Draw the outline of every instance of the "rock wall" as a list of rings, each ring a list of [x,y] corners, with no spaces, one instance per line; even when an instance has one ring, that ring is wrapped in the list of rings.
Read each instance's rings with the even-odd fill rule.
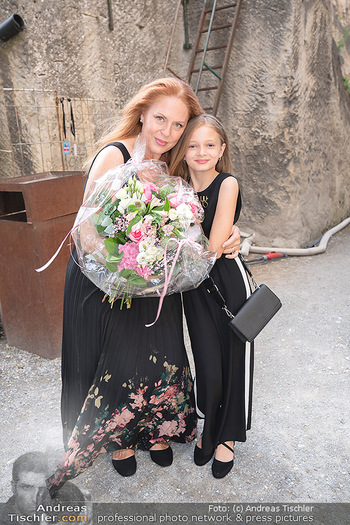
[[[243,193],[244,211],[240,225],[242,229],[256,232],[258,245],[300,247],[316,239],[325,231],[350,214],[350,146],[349,142],[350,122],[350,98],[344,89],[337,48],[332,37],[333,12],[330,2],[317,0],[269,0],[247,0],[243,5],[239,29],[233,51],[229,74],[218,116],[229,126],[234,170],[240,182]]]
[[[138,0],[134,3],[127,0],[111,1],[114,28],[111,31],[107,0],[63,0],[59,2],[36,0],[0,0],[1,23],[14,13],[18,13],[25,21],[25,30],[6,42],[0,44],[0,121],[6,125],[0,128],[0,177],[10,177],[51,169],[80,169],[84,161],[92,152],[94,143],[105,129],[114,122],[125,103],[143,84],[162,76],[167,47],[178,0],[170,1]],[[172,45],[171,66],[180,71],[183,64],[187,65],[189,51],[183,50],[184,30],[181,12]],[[195,19],[190,28],[192,32],[196,31],[201,2],[194,0],[188,16]],[[68,97],[72,100],[76,130],[75,139],[70,132],[70,105]],[[61,146],[64,139],[70,142],[70,155],[63,155]],[[64,134],[61,97],[65,112],[66,138]],[[74,157],[73,142],[77,148]]]
[[[139,0],[132,2],[125,0],[111,1],[114,29],[109,28],[108,6],[106,0],[63,0],[59,2],[51,2],[39,0],[0,0],[1,19],[4,20],[13,13],[18,12],[25,21],[26,30],[1,46],[1,85],[45,89],[56,89],[60,92],[71,93],[76,96],[109,99],[117,98],[117,103],[120,108],[143,83],[150,81],[162,73],[165,55],[177,2],[175,0],[168,2],[149,0]],[[180,23],[174,44],[183,43],[184,38]],[[194,0],[193,9],[197,8],[202,2]],[[177,59],[180,64],[184,57],[180,56]]]
[[[243,230],[256,231],[259,244],[294,246],[304,245],[350,214],[350,151],[348,138],[350,129],[350,98],[344,90],[338,50],[333,39],[336,7],[341,9],[343,29],[349,12],[348,0],[251,0],[244,0],[218,115],[228,129],[234,169],[242,189],[244,208],[240,225]],[[63,0],[59,2],[32,0],[0,0],[1,22],[17,11],[26,22],[26,30],[0,46],[0,177],[18,176],[24,171],[32,173],[55,164],[49,169],[79,169],[103,129],[116,118],[120,109],[142,84],[163,75],[163,67],[177,0],[112,1],[114,29],[109,28],[107,0]],[[184,35],[181,8],[170,56],[170,66],[181,76],[185,77],[191,52],[183,49]],[[189,38],[193,44],[203,2],[198,0],[188,2]],[[64,100],[67,134],[71,148],[75,143],[77,155],[62,155],[63,125],[61,96]],[[73,100],[77,132],[75,138],[71,135],[68,96]]]

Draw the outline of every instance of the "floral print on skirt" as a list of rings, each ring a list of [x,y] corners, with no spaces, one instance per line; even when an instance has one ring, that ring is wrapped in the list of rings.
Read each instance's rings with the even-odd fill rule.
[[[126,448],[147,450],[157,443],[171,440],[183,442],[191,442],[196,436],[196,417],[193,402],[192,378],[189,366],[184,366],[182,370],[164,360],[163,367],[164,371],[157,382],[152,386],[134,378],[121,384],[126,393],[125,400],[111,412],[109,405],[104,403],[104,392],[114,379],[107,369],[97,384],[92,385],[89,392],[68,444],[68,449],[56,472],[48,481],[48,487],[52,498],[65,482],[75,477],[89,467],[100,453],[116,449]],[[156,357],[151,355],[150,361],[156,363]]]

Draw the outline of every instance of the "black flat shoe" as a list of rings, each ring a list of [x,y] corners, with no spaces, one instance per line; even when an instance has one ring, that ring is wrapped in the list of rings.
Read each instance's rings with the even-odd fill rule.
[[[224,477],[229,473],[232,468],[234,463],[234,459],[228,462],[223,462],[216,459],[215,458],[212,464],[212,473],[214,477],[215,478],[220,479]],[[223,445],[233,453],[234,453],[234,451],[230,446],[225,443],[219,443],[219,444]]]
[[[167,447],[167,448],[159,450],[150,450],[150,454],[152,461],[160,466],[164,467],[169,466],[172,464],[173,460],[173,452],[170,446]]]
[[[120,460],[116,460],[112,459],[112,462],[113,466],[117,472],[121,475],[125,477],[131,476],[131,475],[135,474],[137,466],[136,462],[135,455],[134,455],[127,458]]]
[[[214,450],[209,454],[203,454],[203,450],[196,445],[194,451],[194,463],[198,466],[203,466],[209,462],[212,457]]]

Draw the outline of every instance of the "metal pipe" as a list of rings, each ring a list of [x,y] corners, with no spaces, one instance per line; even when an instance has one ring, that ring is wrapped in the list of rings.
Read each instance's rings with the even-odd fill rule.
[[[170,70],[167,66],[170,54],[173,37],[175,32],[176,24],[179,12],[180,7],[182,0],[179,0],[178,3],[175,14],[175,16],[168,46],[163,70],[163,75],[165,75],[166,69]]]
[[[269,252],[274,251],[279,252],[286,255],[297,256],[307,256],[319,254],[325,252],[328,242],[331,236],[350,224],[350,217],[349,217],[343,221],[339,224],[326,232],[322,237],[320,242],[318,246],[307,248],[291,248],[269,247],[260,247],[252,246],[255,234],[250,235],[243,241],[242,246],[240,251],[243,256],[246,256],[250,253],[256,253],[265,254]]]
[[[183,8],[184,31],[185,37],[185,42],[183,46],[184,50],[188,50],[192,48],[192,44],[190,44],[189,40],[188,23],[187,10],[187,6],[188,0],[182,0]]]
[[[13,14],[6,20],[0,25],[0,40],[5,42],[22,31],[25,27],[24,21],[19,14]]]
[[[112,30],[114,30],[114,26],[113,13],[112,7],[111,0],[107,0],[108,8],[109,25],[109,29]]]

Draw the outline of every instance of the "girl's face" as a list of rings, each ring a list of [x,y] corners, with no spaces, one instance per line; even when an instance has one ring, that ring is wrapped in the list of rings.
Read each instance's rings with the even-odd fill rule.
[[[146,158],[160,159],[161,155],[173,148],[178,141],[186,126],[189,118],[189,111],[184,102],[176,97],[171,97],[165,96],[157,99],[145,112],[141,114],[142,127],[141,136],[146,144]]]
[[[225,149],[226,145],[221,143],[221,138],[215,129],[210,126],[202,125],[195,130],[190,137],[187,151],[185,156],[185,160],[189,168],[190,172],[200,172],[200,173],[213,171],[213,174],[215,171],[215,167],[219,159],[222,155]]]

